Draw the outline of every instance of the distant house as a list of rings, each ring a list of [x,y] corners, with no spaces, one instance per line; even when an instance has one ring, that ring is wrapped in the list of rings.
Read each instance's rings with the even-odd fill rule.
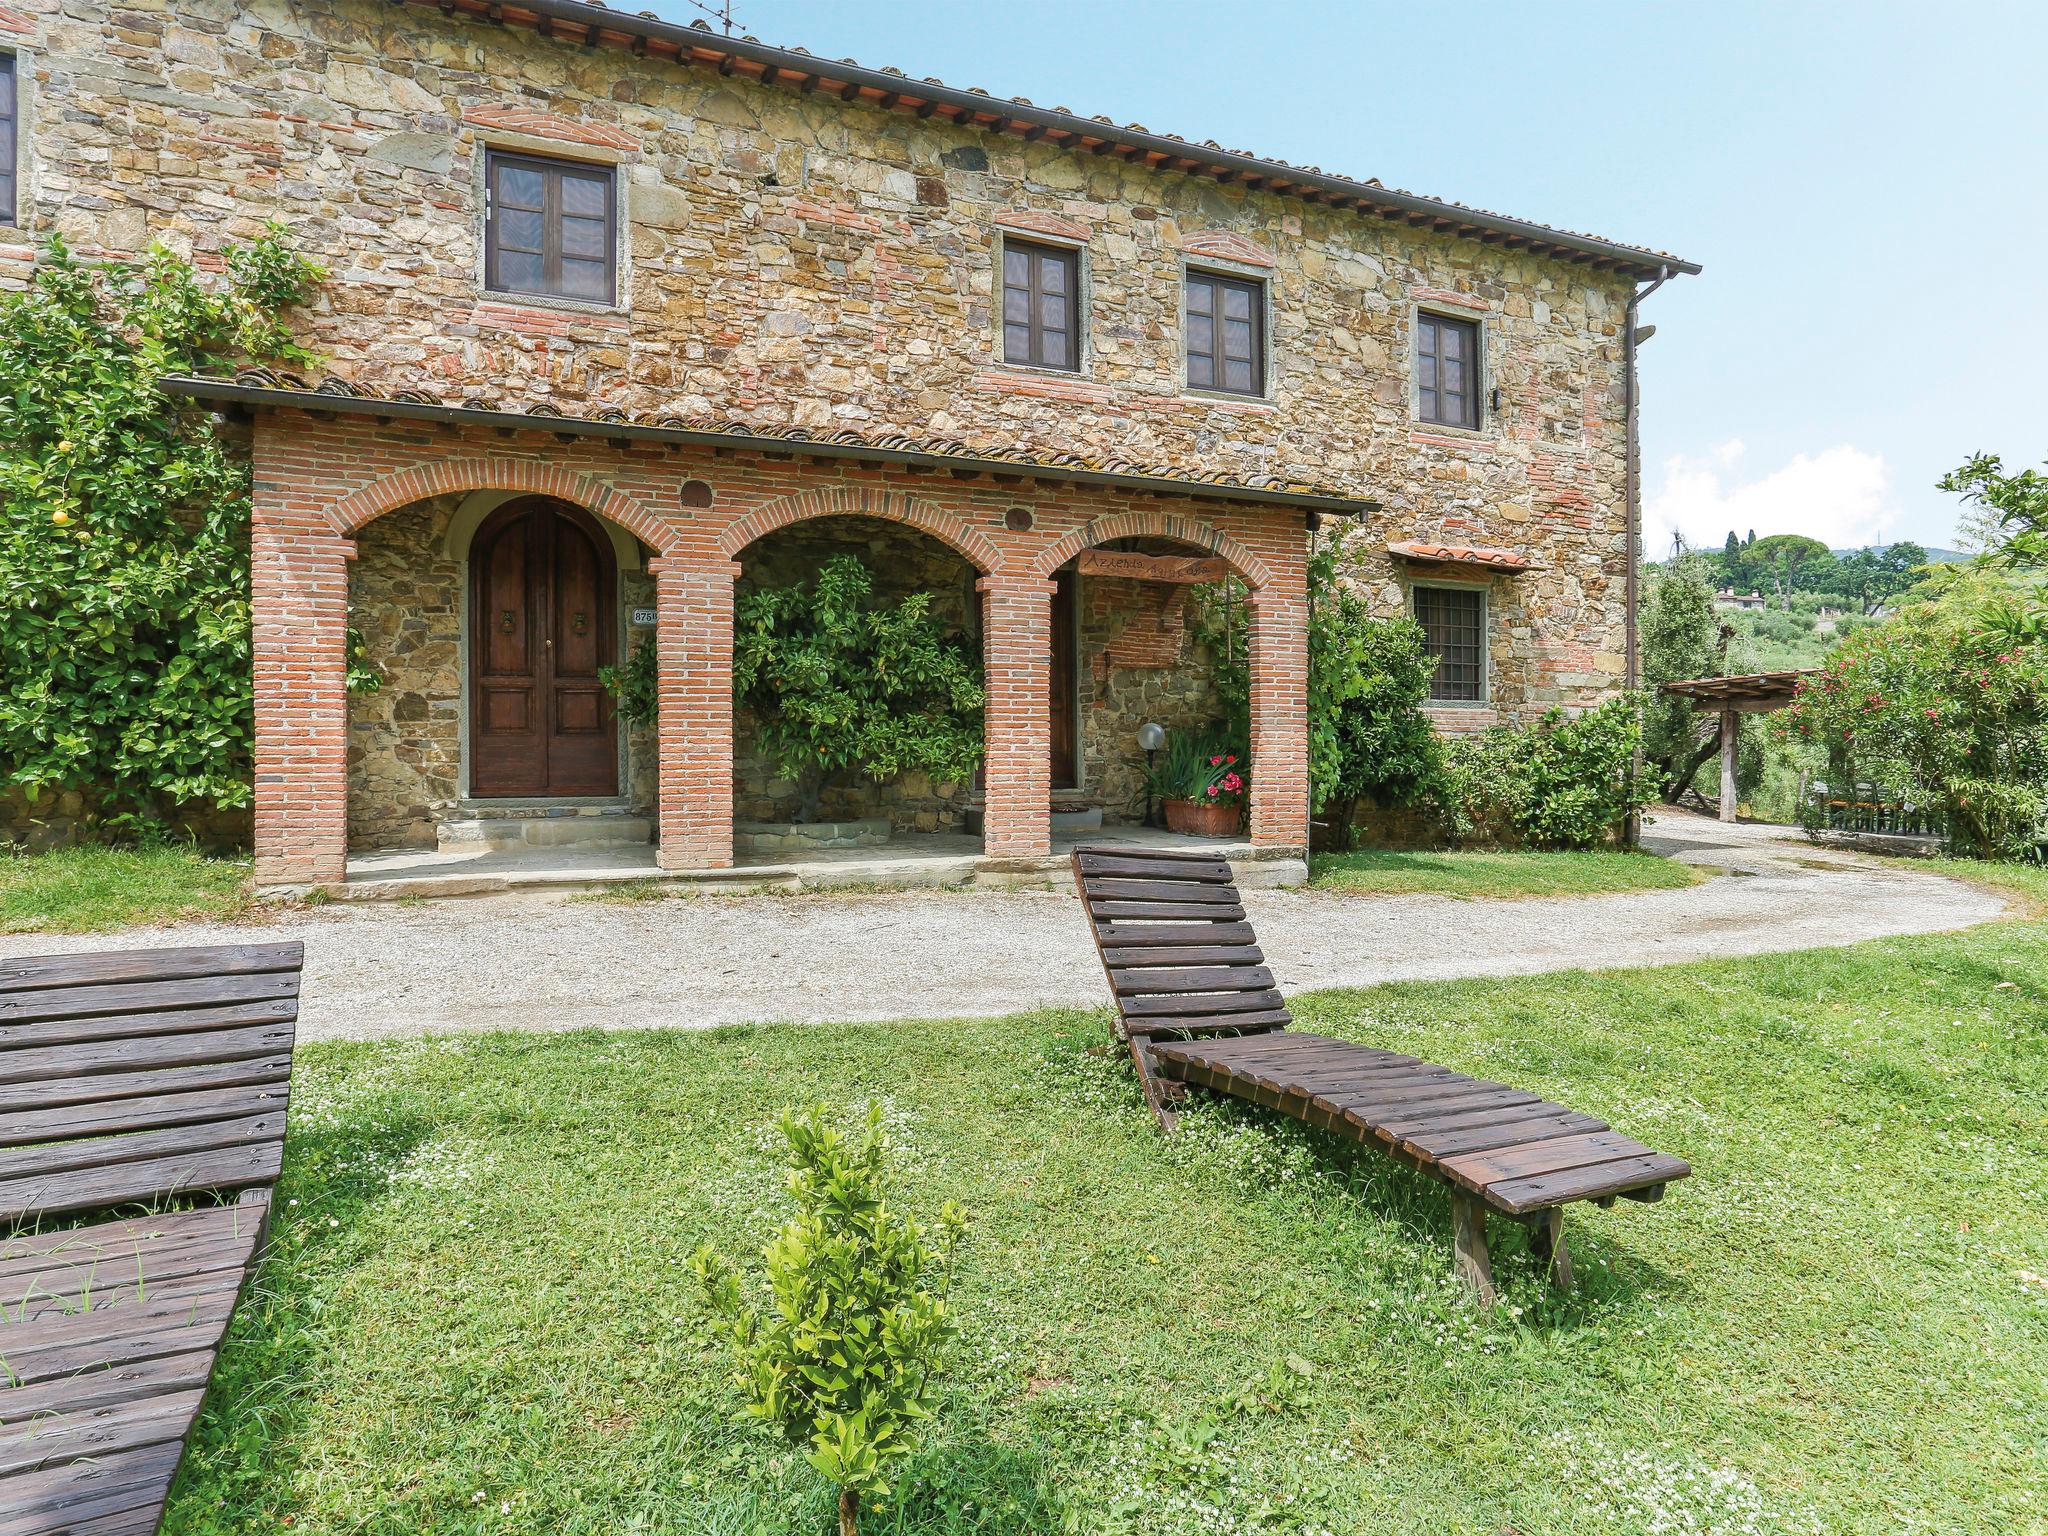
[[[1721,590],[1716,593],[1714,605],[1718,611],[1739,611],[1762,610],[1767,606],[1767,599],[1759,592],[1754,590],[1746,594],[1737,593],[1732,590]]]
[[[1232,575],[1248,592],[1232,634],[1251,681],[1251,842],[1273,850],[1307,845],[1306,569],[1318,521],[1362,524],[1354,578],[1381,611],[1416,616],[1439,663],[1431,713],[1448,732],[1595,703],[1623,685],[1630,643],[1627,318],[1640,285],[1700,269],[1676,257],[1076,113],[572,0],[505,6],[484,0],[8,0],[0,6],[0,192],[0,287],[26,283],[44,234],[117,258],[162,239],[206,265],[274,219],[333,274],[304,337],[333,375],[171,381],[234,414],[254,456],[255,868],[263,886],[339,882],[351,851],[445,843],[479,818],[550,817],[549,838],[630,828],[668,870],[730,867],[737,821],[785,821],[792,791],[753,757],[730,691],[735,587],[800,579],[832,548],[856,548],[885,588],[918,592],[985,656],[989,696],[982,783],[945,787],[906,774],[856,809],[914,834],[981,824],[986,857],[1045,859],[1054,806],[1089,798],[1114,816],[1145,800],[1141,722],[1195,730],[1222,711],[1185,614],[1188,583]],[[645,643],[659,648],[659,725],[623,729],[598,675]],[[353,701],[345,686],[351,625],[385,686]]]

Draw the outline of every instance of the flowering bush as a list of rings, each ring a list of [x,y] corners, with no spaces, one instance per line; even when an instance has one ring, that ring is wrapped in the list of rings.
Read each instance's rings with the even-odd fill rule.
[[[1917,611],[1850,638],[1834,650],[1818,676],[1805,680],[1779,722],[1782,735],[1810,744],[1824,760],[1830,777],[1874,782],[1893,798],[1947,813],[1953,840],[1964,850],[1995,858],[2040,857],[2048,839],[2048,647],[2021,644],[1949,609]]]

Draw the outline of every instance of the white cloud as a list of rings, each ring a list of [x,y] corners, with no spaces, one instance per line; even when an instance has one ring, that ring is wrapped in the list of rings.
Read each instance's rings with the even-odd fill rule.
[[[1703,456],[1673,456],[1664,462],[1659,483],[1646,500],[1644,519],[1646,555],[1656,560],[1669,552],[1674,528],[1694,547],[1719,548],[1731,528],[1740,534],[1800,533],[1838,549],[1885,542],[1902,514],[1892,498],[1890,473],[1883,457],[1845,444],[1795,458],[1758,478],[1742,479],[1743,443],[1732,439]]]

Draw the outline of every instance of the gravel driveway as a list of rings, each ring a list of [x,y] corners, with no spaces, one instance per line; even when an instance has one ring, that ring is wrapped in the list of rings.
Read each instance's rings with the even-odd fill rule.
[[[363,902],[294,912],[257,926],[199,926],[71,938],[25,935],[0,938],[0,954],[301,937],[309,952],[301,1038],[374,1038],[433,1031],[708,1025],[740,1021],[888,1019],[1000,1014],[1046,1004],[1105,1004],[1107,993],[1074,898],[1053,892],[926,891],[884,895],[700,896],[636,902],[581,902],[533,893],[405,905]],[[1917,866],[1822,851],[1775,830],[1662,812],[1645,835],[1652,850],[1723,872],[1689,889],[1591,897],[1469,902],[1428,896],[1370,898],[1305,891],[1247,891],[1245,903],[1281,985],[1289,991],[1407,979],[1526,974],[1582,966],[1628,966],[1844,944],[1873,937],[1950,930],[1998,918],[2006,909],[2000,897]]]

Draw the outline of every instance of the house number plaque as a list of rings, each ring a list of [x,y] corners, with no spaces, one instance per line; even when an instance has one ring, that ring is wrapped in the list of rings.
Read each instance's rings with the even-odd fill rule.
[[[648,628],[655,627],[657,621],[656,610],[652,608],[632,608],[629,615],[629,623],[632,628]]]

